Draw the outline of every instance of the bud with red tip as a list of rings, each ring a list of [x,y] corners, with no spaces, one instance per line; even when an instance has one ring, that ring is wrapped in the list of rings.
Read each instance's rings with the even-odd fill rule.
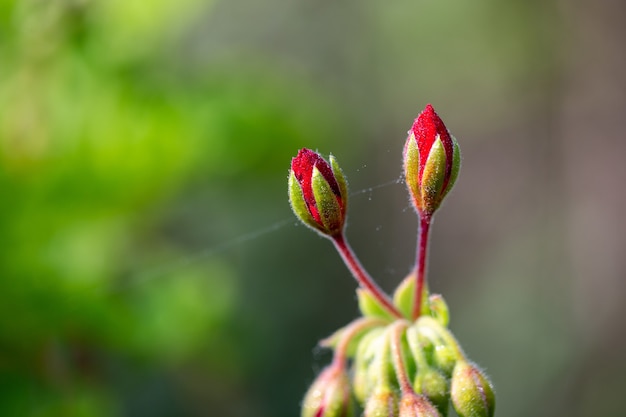
[[[455,410],[460,417],[492,417],[494,414],[495,402],[495,396],[492,384],[484,373],[475,365],[466,361],[458,361],[454,369],[451,381],[451,399]]]
[[[399,417],[442,417],[438,411],[433,405],[424,395],[413,393],[404,393],[402,396],[399,409]]]
[[[295,214],[303,223],[324,235],[335,236],[342,234],[345,222],[347,203],[347,184],[345,178],[334,157],[330,156],[330,164],[317,153],[304,147],[298,153],[296,157],[292,159],[289,177],[289,194],[291,206]]]
[[[457,178],[460,165],[460,151],[457,143],[431,105],[429,103],[416,119],[410,131],[404,149],[404,167],[406,182],[412,197],[414,205],[420,216],[430,217],[436,210],[445,196],[449,192]]]
[[[321,372],[309,389],[303,401],[302,408],[302,417],[348,417],[354,415],[354,407],[348,375],[345,370],[341,367],[330,365]]]
[[[398,396],[390,386],[382,384],[376,388],[365,404],[365,407],[363,417],[397,417],[398,413]]]

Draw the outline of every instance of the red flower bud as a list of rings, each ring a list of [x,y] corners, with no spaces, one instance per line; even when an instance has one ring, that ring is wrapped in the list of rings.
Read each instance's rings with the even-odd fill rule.
[[[450,133],[431,105],[429,103],[416,119],[408,135],[404,150],[404,167],[407,185],[412,196],[415,207],[420,215],[430,217],[439,206],[442,200],[452,187],[457,177],[460,165],[460,151],[455,139]]]
[[[344,226],[346,214],[347,183],[334,157],[330,156],[330,164],[314,151],[304,148],[299,151],[296,157],[292,159],[289,181],[289,193],[291,205],[294,212],[304,224],[325,235],[334,236],[341,234]]]

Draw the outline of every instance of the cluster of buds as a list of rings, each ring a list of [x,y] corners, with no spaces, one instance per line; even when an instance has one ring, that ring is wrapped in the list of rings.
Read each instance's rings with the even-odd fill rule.
[[[344,232],[348,197],[347,180],[332,155],[329,163],[317,153],[303,148],[292,161],[289,177],[289,196],[293,211],[304,224],[331,240],[358,283],[357,295],[361,316],[319,343],[333,350],[333,361],[319,375],[308,390],[302,405],[302,417],[347,417],[355,415],[360,406],[365,417],[445,417],[451,405],[460,417],[493,417],[495,398],[492,384],[482,370],[468,359],[457,341],[448,328],[449,316],[447,304],[441,295],[429,293],[425,277],[426,254],[432,217],[456,181],[460,165],[460,152],[457,143],[430,104],[417,118],[408,134],[404,150],[405,180],[420,222],[414,270],[401,282],[391,297],[381,290],[360,263],[347,241]]]

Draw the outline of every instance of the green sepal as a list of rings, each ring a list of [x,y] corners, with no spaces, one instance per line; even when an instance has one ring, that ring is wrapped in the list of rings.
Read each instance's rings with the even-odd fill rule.
[[[317,231],[323,231],[309,211],[300,185],[297,180],[293,171],[290,171],[288,183],[289,193],[289,198],[293,212],[305,225]]]
[[[329,184],[318,169],[314,166],[312,174],[312,188],[318,211],[320,215],[325,230],[323,230],[326,234],[334,235],[342,231],[343,227],[343,213],[335,195],[332,190]]]
[[[447,327],[449,323],[449,310],[446,302],[444,298],[439,294],[433,294],[428,298],[428,302],[430,309],[430,315],[438,321],[443,327]]]
[[[449,192],[453,187],[457,179],[460,170],[461,162],[461,155],[459,146],[454,136],[450,136],[453,142],[453,157],[450,177],[448,183],[446,187],[442,192],[440,199],[442,200]]]
[[[393,299],[394,304],[407,319],[411,320],[414,299],[415,287],[415,277],[414,273],[411,273],[401,282],[394,292]],[[428,290],[427,285],[424,285],[423,292],[423,297],[421,311],[421,315],[430,315],[430,310],[428,300]]]
[[[405,317],[409,319],[411,318],[413,302],[414,298],[415,286],[415,274],[410,274],[400,283],[394,292],[393,296],[393,300],[394,304],[398,309]]]
[[[343,216],[347,211],[348,189],[347,181],[343,172],[339,166],[338,163],[333,155],[329,156],[330,161],[331,169],[333,173],[340,190],[343,206]]]
[[[359,308],[361,312],[364,316],[371,317],[376,317],[381,318],[387,320],[393,320],[394,318],[368,290],[361,288],[357,288],[357,295]]]
[[[411,132],[406,144],[404,152],[404,167],[406,184],[416,204],[420,210],[422,205],[422,200],[419,182],[419,150],[416,139],[413,133]]]
[[[423,169],[421,185],[421,191],[425,209],[429,213],[433,213],[438,207],[441,201],[442,195],[442,190],[445,178],[446,170],[446,156],[444,147],[440,137],[437,137],[431,148]]]

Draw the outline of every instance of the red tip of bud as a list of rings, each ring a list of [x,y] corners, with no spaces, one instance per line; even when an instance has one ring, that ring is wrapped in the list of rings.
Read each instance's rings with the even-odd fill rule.
[[[442,417],[438,411],[426,397],[420,394],[410,393],[404,393],[401,399],[399,410],[399,417]]]
[[[304,198],[310,213],[318,223],[322,222],[312,188],[312,179],[313,169],[317,168],[328,183],[335,196],[341,198],[341,191],[330,166],[319,154],[306,148],[302,148],[292,160],[291,167],[302,190]]]
[[[309,389],[303,401],[301,417],[348,417],[353,415],[353,403],[350,385],[348,376],[343,368],[331,365],[322,371]]]
[[[416,208],[420,214],[428,216],[432,215],[455,182],[460,164],[460,152],[455,140],[451,135],[445,125],[432,106],[428,104],[415,120],[408,136],[404,151],[404,164],[407,183],[412,195]]]
[[[442,120],[435,111],[431,104],[427,104],[424,110],[418,116],[415,120],[411,130],[418,146],[420,155],[419,162],[419,180],[421,181],[425,165],[431,149],[438,135],[443,144],[446,156],[446,168],[445,173],[446,181],[449,179],[452,167],[452,158],[454,148],[450,133]],[[447,182],[445,182],[443,187],[446,188]]]
[[[330,158],[330,164],[316,152],[303,148],[298,152],[297,156],[292,159],[289,184],[290,200],[295,214],[308,226],[326,235],[334,236],[342,232],[345,219],[346,208],[347,186],[345,178],[333,157]]]

